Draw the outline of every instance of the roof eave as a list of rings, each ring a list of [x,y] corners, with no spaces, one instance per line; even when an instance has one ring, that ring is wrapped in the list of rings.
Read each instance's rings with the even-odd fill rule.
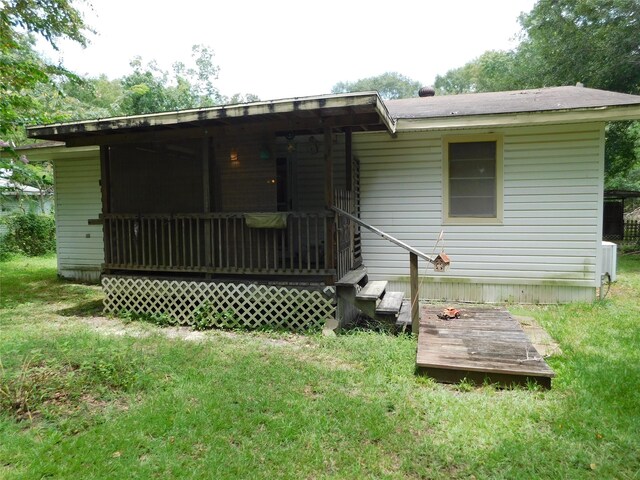
[[[91,157],[99,154],[99,147],[94,145],[69,148],[63,142],[59,142],[55,145],[49,145],[45,146],[35,145],[27,145],[15,148],[22,154],[25,154],[30,162],[46,162],[55,161],[61,159],[69,159]]]
[[[88,134],[96,134],[118,130],[146,129],[156,127],[170,127],[182,124],[224,121],[243,118],[256,119],[266,115],[274,115],[317,110],[329,112],[333,109],[372,106],[378,114],[382,123],[391,131],[395,128],[395,123],[377,92],[360,92],[348,94],[314,96],[243,104],[166,112],[95,120],[72,122],[27,127],[27,136],[31,138],[62,139],[66,136]]]
[[[597,122],[602,122],[640,119],[640,105],[625,105],[623,106],[608,106],[577,109],[508,113],[495,114],[465,115],[446,117],[420,118],[397,118],[396,131],[434,130],[471,128],[517,126],[574,123]]]

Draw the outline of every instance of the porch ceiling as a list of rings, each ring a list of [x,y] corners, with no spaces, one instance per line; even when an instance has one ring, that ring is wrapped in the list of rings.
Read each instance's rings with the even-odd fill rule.
[[[35,126],[26,128],[28,137],[48,140],[63,141],[69,146],[98,145],[121,141],[131,140],[134,134],[137,140],[144,136],[152,139],[162,137],[184,137],[208,135],[217,128],[233,127],[260,128],[266,127],[275,132],[314,133],[320,132],[325,128],[341,128],[348,127],[355,131],[372,130],[385,130],[395,134],[395,123],[377,92],[316,96],[167,112],[133,116]]]

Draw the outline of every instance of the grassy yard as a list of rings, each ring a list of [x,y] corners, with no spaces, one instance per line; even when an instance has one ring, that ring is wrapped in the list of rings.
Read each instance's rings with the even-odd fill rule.
[[[18,258],[0,265],[0,479],[227,478],[425,478],[605,478],[640,479],[640,258],[623,258],[619,265],[620,278],[604,302],[557,307],[513,308],[514,313],[535,317],[559,343],[564,354],[549,361],[557,374],[552,391],[440,385],[414,375],[415,339],[368,332],[354,332],[333,337],[211,331],[187,336],[141,322],[128,323],[100,317],[100,290],[96,287],[73,284],[55,279],[55,258],[33,259]]]

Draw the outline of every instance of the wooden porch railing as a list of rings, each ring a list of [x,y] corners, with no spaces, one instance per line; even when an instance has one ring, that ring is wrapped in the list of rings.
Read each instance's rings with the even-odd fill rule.
[[[359,225],[348,218],[344,216],[338,215],[336,219],[336,234],[337,252],[336,259],[337,279],[341,278],[350,270],[357,267],[362,264],[361,247]],[[354,191],[336,190],[334,193],[334,207],[342,211],[345,211],[355,215],[356,211]]]
[[[242,213],[158,214],[106,214],[102,216],[105,238],[105,268],[113,270],[143,270],[163,272],[195,272],[233,274],[324,275],[334,275],[336,270],[327,265],[327,246],[332,246],[328,225],[335,220],[333,212],[288,212],[286,228],[249,228]]]

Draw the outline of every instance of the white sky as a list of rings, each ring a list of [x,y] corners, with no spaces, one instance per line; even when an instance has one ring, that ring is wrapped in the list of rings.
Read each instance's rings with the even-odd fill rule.
[[[60,52],[45,51],[53,61],[61,60],[66,67],[80,74],[96,75],[104,73],[112,79],[130,73],[129,61],[138,54],[146,61],[154,59],[166,70],[176,60],[189,62],[192,44],[205,44],[215,51],[214,61],[221,68],[217,85],[222,94],[255,93],[263,100],[328,93],[337,81],[352,81],[394,70],[426,85],[432,85],[436,75],[460,66],[490,49],[508,49],[516,44],[514,38],[518,31],[517,16],[532,9],[535,0],[398,0],[392,1],[326,0],[315,2],[284,0],[251,1],[247,0],[178,0],[89,0],[94,8],[85,15],[85,21],[98,32],[90,36],[91,45],[84,50],[74,44],[62,42]]]

